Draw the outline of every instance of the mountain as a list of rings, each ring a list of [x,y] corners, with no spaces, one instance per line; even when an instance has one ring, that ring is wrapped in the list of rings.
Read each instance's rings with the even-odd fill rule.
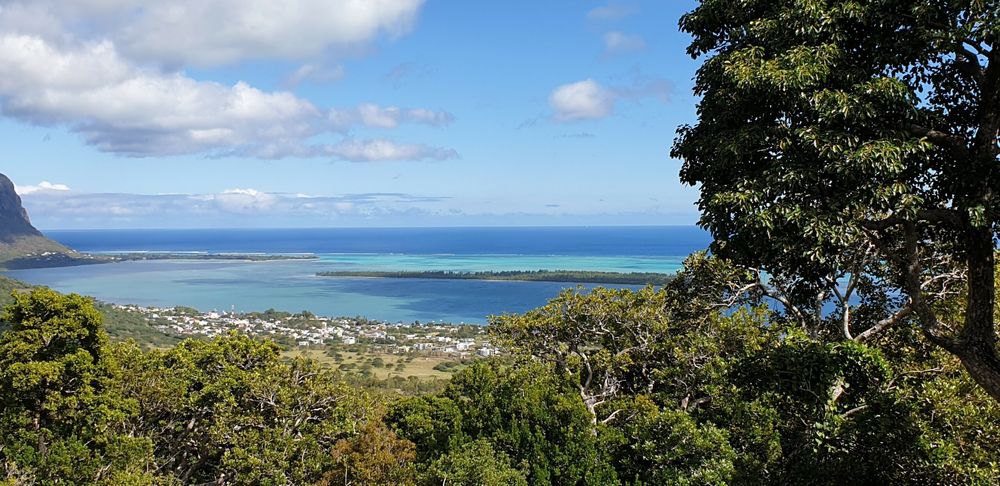
[[[0,174],[0,268],[11,269],[75,265],[95,262],[93,258],[79,253],[47,238],[32,225],[12,182],[7,176]]]

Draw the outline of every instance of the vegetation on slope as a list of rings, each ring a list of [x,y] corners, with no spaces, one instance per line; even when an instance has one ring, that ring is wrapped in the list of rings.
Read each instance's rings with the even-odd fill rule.
[[[731,286],[742,271],[731,263],[695,255],[677,279],[660,289],[568,291],[534,312],[494,318],[489,331],[510,354],[469,363],[448,381],[404,397],[348,377],[309,359],[284,357],[277,344],[234,334],[208,340],[186,340],[169,349],[144,350],[135,343],[112,343],[91,300],[40,289],[18,294],[1,317],[14,326],[0,335],[0,484],[45,483],[100,484],[488,484],[990,484],[1000,479],[1000,407],[971,381],[956,359],[917,338],[918,327],[910,322],[881,332],[867,344],[845,341],[802,327],[786,313],[769,309],[761,296],[744,294],[732,302]],[[949,311],[960,316],[964,304],[956,300]]]

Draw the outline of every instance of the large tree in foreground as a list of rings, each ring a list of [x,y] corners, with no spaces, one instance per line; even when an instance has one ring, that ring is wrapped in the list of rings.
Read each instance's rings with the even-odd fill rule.
[[[702,224],[714,234],[713,252],[767,273],[784,286],[789,310],[803,319],[802,308],[821,309],[827,296],[838,296],[843,307],[850,308],[851,281],[884,287],[886,313],[865,322],[851,322],[844,311],[842,333],[846,339],[866,336],[911,318],[920,326],[926,338],[958,357],[973,378],[993,397],[1000,401],[1000,363],[995,322],[995,240],[1000,224],[1000,168],[998,140],[1000,125],[1000,65],[995,48],[1000,39],[1000,2],[993,0],[705,0],[681,20],[681,28],[693,36],[689,54],[706,58],[696,77],[696,93],[702,97],[696,125],[681,128],[672,155],[683,160],[682,180],[701,186]],[[959,293],[967,308],[961,321],[949,321],[938,303]]]

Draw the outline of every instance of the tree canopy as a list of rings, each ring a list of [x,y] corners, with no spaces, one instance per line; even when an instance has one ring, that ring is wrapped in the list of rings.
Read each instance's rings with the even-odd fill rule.
[[[714,234],[713,253],[769,274],[784,292],[787,314],[815,329],[833,325],[845,340],[916,318],[926,338],[958,357],[978,384],[1000,401],[1000,370],[995,323],[994,244],[1000,224],[1000,146],[1000,65],[995,48],[1000,38],[1000,3],[988,0],[785,0],[706,0],[680,20],[681,29],[693,36],[688,53],[705,61],[697,73],[695,91],[701,97],[696,124],[680,128],[672,155],[683,160],[682,180],[701,186],[701,223]],[[828,323],[807,311],[835,300],[843,311],[858,301],[882,300],[879,312]],[[959,293],[967,308],[961,320],[947,321],[938,304]]]

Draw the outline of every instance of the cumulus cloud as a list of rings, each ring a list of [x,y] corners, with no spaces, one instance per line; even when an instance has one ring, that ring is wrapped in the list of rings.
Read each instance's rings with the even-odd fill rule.
[[[444,126],[450,124],[454,121],[454,116],[447,112],[430,110],[421,108],[411,109],[404,109],[393,106],[384,107],[370,103],[365,103],[351,109],[334,109],[330,111],[329,118],[334,125],[341,128],[345,128],[355,125],[361,125],[373,128],[395,128],[400,124],[405,122],[435,126]]]
[[[453,119],[449,114],[417,109],[382,109],[372,104],[356,111],[357,119],[332,123],[327,113],[307,101],[287,92],[266,92],[240,82],[230,86],[208,81],[198,81],[178,73],[164,73],[135,67],[123,60],[111,43],[103,42],[63,51],[36,36],[0,35],[0,65],[4,66],[4,76],[0,77],[0,103],[6,116],[37,124],[67,126],[100,150],[130,156],[173,155],[202,153],[219,154],[241,154],[275,158],[298,155],[321,155],[304,147],[306,139],[326,131],[345,129],[344,123],[361,123],[372,126],[394,126],[403,120],[441,125]]]
[[[424,0],[288,0],[284,2],[215,0],[151,2],[135,0],[21,1],[0,0],[0,112],[3,116],[38,125],[67,127],[100,151],[135,157],[202,154],[214,157],[237,155],[266,158],[338,156],[310,139],[333,132],[342,132],[354,125],[391,129],[405,122],[441,126],[454,120],[451,114],[419,108],[404,109],[367,104],[352,110],[325,110],[287,91],[266,91],[242,82],[227,84],[195,79],[176,69],[161,67],[234,62],[247,59],[317,57],[332,46],[364,43],[381,34],[400,35],[408,29]],[[306,81],[332,80],[343,74],[342,67],[307,62],[288,78],[290,86]],[[420,158],[442,158],[448,149],[414,150],[424,146],[400,144],[395,156],[413,154]]]
[[[60,51],[42,39],[21,35],[2,35],[0,39],[0,65],[4,66],[4,76],[0,77],[0,97],[5,115],[36,124],[66,125],[100,150],[135,156],[195,153],[274,140],[299,140],[320,132],[321,112],[309,102],[284,92],[265,92],[241,82],[231,86],[195,80],[180,74],[168,74],[138,69],[124,62],[109,42],[93,44],[69,51]]]
[[[166,66],[212,66],[257,59],[306,59],[318,57],[332,50],[361,47],[382,35],[398,38],[411,30],[425,0],[212,0],[173,0],[169,2],[150,2],[146,0],[15,0],[3,2],[4,19],[0,19],[0,26],[22,33],[43,35],[53,40],[70,35],[91,40],[111,40],[130,58],[156,62]]]
[[[592,20],[604,21],[619,20],[635,14],[639,11],[638,6],[633,4],[615,4],[611,4],[595,8],[591,10],[587,13],[587,19]]]
[[[36,185],[21,186],[15,185],[15,192],[22,196],[40,192],[63,192],[70,191],[70,187],[64,184],[55,184],[48,181],[43,181]]]
[[[631,35],[616,31],[606,33],[603,37],[605,47],[605,54],[612,55],[642,50],[646,48],[646,43],[644,39],[637,35]]]
[[[672,87],[668,81],[659,78],[645,79],[637,77],[630,86],[605,87],[591,78],[557,87],[550,96],[549,103],[553,111],[552,119],[562,123],[605,118],[613,114],[618,101],[623,99],[638,101],[644,98],[657,98],[664,102],[668,101]]]
[[[585,80],[560,86],[551,94],[549,102],[555,113],[555,120],[564,122],[602,118],[611,115],[614,109],[615,99],[615,94],[592,79]]]

